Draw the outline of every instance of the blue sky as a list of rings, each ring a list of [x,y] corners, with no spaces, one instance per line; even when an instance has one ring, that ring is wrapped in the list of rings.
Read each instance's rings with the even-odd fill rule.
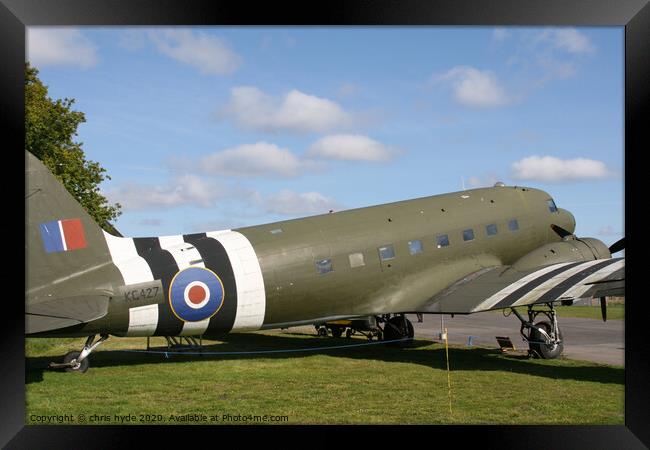
[[[52,98],[75,98],[75,107],[87,116],[77,135],[88,158],[105,166],[112,179],[103,183],[102,192],[124,206],[116,227],[127,236],[165,235],[232,228],[376,204],[494,184],[495,180],[547,190],[559,205],[575,214],[578,235],[599,237],[608,245],[622,237],[624,209],[624,35],[623,28],[365,27],[171,27],[51,28],[29,27],[27,58],[36,67]]]

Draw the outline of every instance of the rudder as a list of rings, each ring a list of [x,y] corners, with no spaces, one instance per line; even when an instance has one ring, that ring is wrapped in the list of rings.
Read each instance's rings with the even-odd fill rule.
[[[103,231],[65,188],[43,164],[43,163],[26,150],[26,211],[26,312],[41,310],[47,304],[51,305],[58,299],[93,296],[110,296],[117,285],[122,284],[121,275],[113,264]]]

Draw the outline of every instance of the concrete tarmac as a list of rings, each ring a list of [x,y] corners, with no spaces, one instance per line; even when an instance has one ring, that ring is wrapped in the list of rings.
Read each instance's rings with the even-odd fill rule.
[[[423,315],[423,323],[417,323],[416,315],[408,315],[415,328],[415,336],[439,341],[438,336],[441,330],[441,316],[442,318],[442,327],[447,327],[449,344],[495,348],[499,348],[495,336],[508,336],[517,350],[527,351],[528,345],[520,335],[520,322],[513,314],[505,318],[501,312],[487,312],[468,315],[455,315],[452,319],[451,315]],[[564,338],[564,347],[563,358],[581,360],[624,366],[624,320],[611,320],[605,321],[593,319],[559,317],[558,321]],[[538,316],[538,320],[545,320],[545,316]]]

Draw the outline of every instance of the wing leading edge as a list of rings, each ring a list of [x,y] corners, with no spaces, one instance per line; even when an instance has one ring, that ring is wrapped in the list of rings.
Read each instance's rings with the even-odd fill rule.
[[[598,259],[585,262],[574,262],[554,264],[525,271],[518,271],[509,266],[495,266],[478,271],[463,278],[430,299],[417,312],[466,314],[542,303],[556,302],[564,300],[616,295],[624,295],[625,278],[624,274],[625,258],[613,258],[611,259]]]

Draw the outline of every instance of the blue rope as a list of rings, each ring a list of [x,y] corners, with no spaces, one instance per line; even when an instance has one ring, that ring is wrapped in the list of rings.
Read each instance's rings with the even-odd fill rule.
[[[237,352],[191,352],[181,351],[177,352],[163,351],[137,350],[114,350],[116,351],[136,353],[163,354],[168,359],[170,354],[189,355],[234,355],[257,354],[280,353],[286,353],[312,351],[326,350],[348,348],[358,347],[383,344],[412,340],[412,338],[402,338],[402,339],[383,341],[369,342],[365,343],[336,346],[307,348],[272,350],[247,351]]]

